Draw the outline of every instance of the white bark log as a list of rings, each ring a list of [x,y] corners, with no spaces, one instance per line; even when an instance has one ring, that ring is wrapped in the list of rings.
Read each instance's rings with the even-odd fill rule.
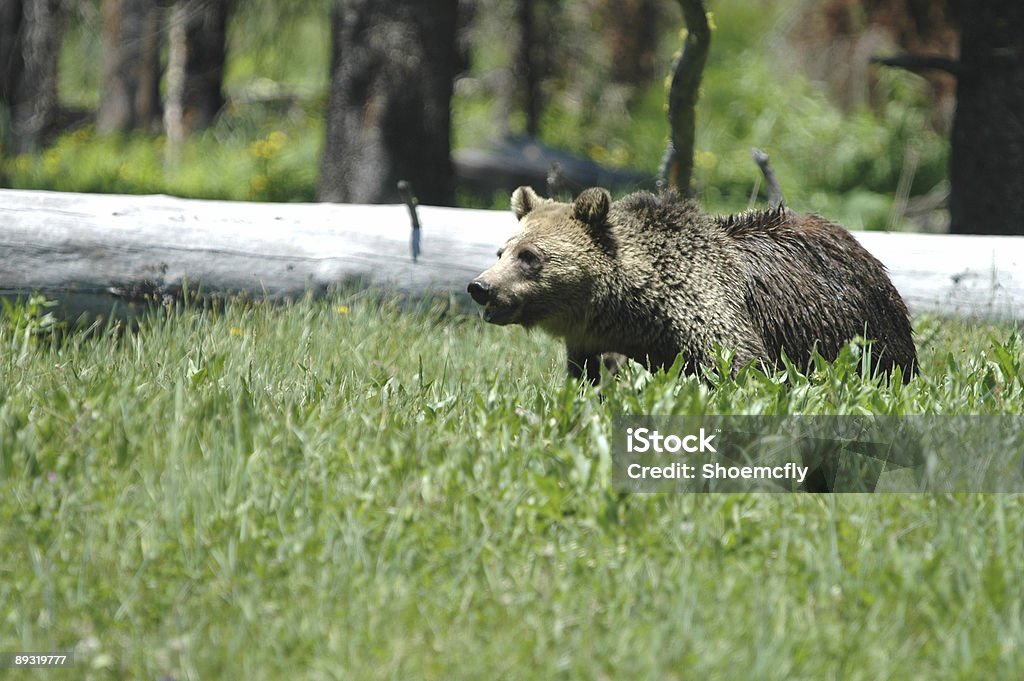
[[[411,262],[409,215],[404,205],[275,204],[188,200],[162,196],[127,196],[0,190],[0,296],[27,296],[35,291],[62,302],[66,313],[74,317],[84,310],[103,315],[133,291],[173,291],[185,284],[206,294],[244,292],[260,297],[297,297],[309,290],[320,292],[350,281],[411,292],[448,291],[463,293],[469,280],[495,261],[495,251],[517,227],[511,212],[419,206],[422,250],[418,262]],[[914,313],[1024,319],[1024,238],[857,232],[856,237],[887,266],[894,283]]]
[[[36,291],[65,304],[68,314],[108,312],[120,292],[153,288],[172,291],[186,282],[189,288],[206,294],[246,292],[259,297],[296,297],[351,280],[405,291],[464,290],[470,280],[494,261],[497,246],[516,228],[512,213],[421,206],[422,244],[418,263],[411,263],[409,214],[405,205],[275,204],[189,200],[163,196],[131,196],[0,190],[0,296],[26,296]]]
[[[852,232],[862,245],[887,267],[891,279],[912,313],[926,312],[948,317],[1000,319],[1024,319],[1024,236],[980,236],[879,232]]]

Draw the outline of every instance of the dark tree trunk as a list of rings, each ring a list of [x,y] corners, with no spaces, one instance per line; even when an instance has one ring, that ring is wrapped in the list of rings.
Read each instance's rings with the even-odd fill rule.
[[[162,9],[159,0],[103,0],[102,6],[104,39],[103,52],[103,95],[97,117],[97,128],[103,133],[122,132],[134,129],[154,129],[159,125],[161,113],[159,92],[160,78],[161,17]]]
[[[4,149],[12,147],[12,132],[10,128],[11,107],[14,90],[23,65],[20,44],[20,33],[22,10],[21,0],[0,0],[0,159],[1,161]],[[5,172],[4,164],[0,163],[0,186],[7,186],[8,179]]]
[[[457,0],[335,0],[332,16],[333,43],[331,87],[326,125],[326,142],[321,167],[319,198],[324,201],[364,203],[398,202],[397,180],[410,180],[421,203],[451,204],[453,200],[452,164],[450,158],[450,106],[456,62]]]
[[[542,60],[540,56],[543,46],[538,38],[534,16],[534,0],[518,0],[517,21],[519,25],[520,39],[517,57],[516,72],[523,98],[526,117],[526,133],[532,137],[537,137],[542,109],[541,83],[542,79]]]
[[[9,107],[13,101],[14,91],[23,68],[23,61],[21,43],[21,34],[23,11],[23,0],[0,0],[0,106]]]
[[[189,4],[185,32],[186,52],[183,95],[183,116],[186,129],[192,131],[208,127],[224,105],[225,101],[222,92],[222,85],[226,54],[226,32],[228,15],[230,10],[230,0],[200,0]]]
[[[950,215],[952,233],[1024,234],[1024,86],[1024,3],[1019,0],[976,0],[963,10],[960,66],[958,71],[957,106],[952,135]]]
[[[57,68],[62,36],[62,0],[0,0],[0,100],[9,118],[9,129],[3,131],[15,154],[35,150],[44,140],[44,135],[53,131],[58,111],[57,86]],[[7,126],[0,122],[0,130]]]

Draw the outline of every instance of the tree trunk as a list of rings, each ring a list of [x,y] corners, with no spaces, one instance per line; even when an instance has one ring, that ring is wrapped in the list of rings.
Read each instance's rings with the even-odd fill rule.
[[[210,126],[224,104],[222,85],[226,51],[226,29],[229,6],[229,0],[176,0],[171,9],[167,36],[168,48],[165,92],[164,127],[167,140],[166,155],[169,165],[177,162],[183,140],[190,133]]]
[[[957,91],[957,108],[952,135],[950,216],[952,233],[1024,234],[1024,109],[1024,4],[1019,0],[976,0],[962,14],[961,54]]]
[[[450,105],[456,61],[455,38],[458,0],[335,0],[332,16],[333,45],[331,87],[326,125],[326,142],[321,167],[319,197],[321,201],[367,203],[398,202],[397,180],[410,180],[421,202],[442,205],[453,203],[452,165],[450,158]]]
[[[0,0],[0,158],[5,150],[13,148],[13,136],[10,124],[14,92],[23,67],[21,47],[22,0]],[[3,163],[0,163],[0,187],[8,183]]]
[[[185,126],[188,131],[195,131],[209,126],[226,102],[221,91],[226,57],[226,31],[230,5],[230,0],[199,0],[188,3],[187,20],[185,31],[186,56],[184,77],[183,112]]]
[[[542,108],[542,96],[541,87],[543,67],[539,56],[544,47],[538,38],[534,13],[535,0],[519,0],[517,10],[517,21],[520,33],[516,67],[526,115],[526,132],[529,137],[537,138]]]
[[[57,68],[62,36],[62,0],[3,0],[0,4],[0,66],[3,70],[0,80],[0,102],[7,107],[11,126],[4,136],[8,138],[14,153],[33,151],[44,141],[44,136],[53,129],[57,113]]]
[[[159,0],[103,0],[102,6],[104,39],[103,52],[103,96],[97,116],[97,129],[103,133],[123,132],[135,129],[154,130],[159,124],[161,115],[159,89],[160,81],[161,9]]]
[[[23,10],[23,0],[0,0],[0,106],[9,107],[13,100],[15,88],[23,68],[23,60],[21,50],[21,34]]]
[[[186,0],[176,0],[170,10],[167,37],[167,63],[165,75],[165,92],[163,117],[166,140],[165,149],[165,160],[168,166],[173,167],[177,165],[186,131],[184,110],[185,80],[185,70],[188,50],[186,29],[190,2]]]

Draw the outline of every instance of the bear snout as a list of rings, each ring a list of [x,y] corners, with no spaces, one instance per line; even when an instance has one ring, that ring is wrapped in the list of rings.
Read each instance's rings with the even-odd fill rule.
[[[492,288],[490,284],[484,280],[480,279],[476,279],[469,283],[467,290],[475,302],[480,305],[485,305],[492,300]]]

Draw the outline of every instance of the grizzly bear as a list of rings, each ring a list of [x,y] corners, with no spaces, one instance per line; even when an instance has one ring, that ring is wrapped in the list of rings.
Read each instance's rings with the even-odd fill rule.
[[[777,365],[783,353],[799,367],[807,368],[814,350],[833,360],[845,343],[859,334],[875,340],[871,353],[877,368],[887,373],[898,365],[905,380],[916,371],[916,355],[907,308],[882,266],[843,227],[816,216],[795,214],[783,208],[726,217],[711,217],[674,193],[636,192],[613,203],[607,190],[590,187],[569,204],[541,198],[529,187],[519,187],[510,201],[521,227],[498,252],[498,262],[469,283],[468,290],[489,323],[539,327],[566,342],[569,376],[599,381],[599,363],[604,352],[624,355],[651,369],[669,367],[682,352],[688,374],[709,361],[717,345],[734,352],[734,368],[756,360],[767,370]]]

